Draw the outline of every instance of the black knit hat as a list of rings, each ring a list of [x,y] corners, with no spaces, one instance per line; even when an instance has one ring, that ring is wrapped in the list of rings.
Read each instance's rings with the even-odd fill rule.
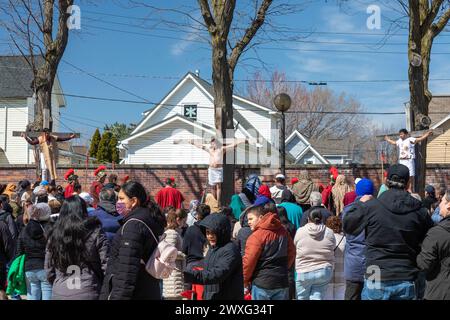
[[[405,184],[409,181],[410,175],[409,169],[405,165],[399,164],[394,164],[389,168],[388,175],[388,179],[395,182],[405,183]]]

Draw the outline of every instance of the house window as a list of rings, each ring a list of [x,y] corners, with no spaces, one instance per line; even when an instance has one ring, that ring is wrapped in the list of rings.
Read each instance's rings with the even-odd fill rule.
[[[197,120],[197,105],[184,105],[184,116],[191,119],[196,120]]]
[[[314,164],[314,161],[312,160],[307,160],[306,159],[305,164]]]

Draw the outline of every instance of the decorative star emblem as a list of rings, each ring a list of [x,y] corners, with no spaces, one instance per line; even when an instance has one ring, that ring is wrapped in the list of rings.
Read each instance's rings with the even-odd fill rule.
[[[186,117],[192,118],[196,118],[197,116],[197,107],[195,106],[186,106],[184,112]]]

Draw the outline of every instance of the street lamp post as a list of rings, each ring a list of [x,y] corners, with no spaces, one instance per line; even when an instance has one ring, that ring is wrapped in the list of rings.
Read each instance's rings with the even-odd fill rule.
[[[284,176],[285,174],[285,148],[286,134],[286,130],[285,125],[286,127],[285,118],[285,112],[288,111],[291,105],[291,99],[289,95],[285,93],[281,93],[274,97],[274,103],[277,110],[281,112],[282,116],[281,133],[280,141],[281,155],[281,171]]]

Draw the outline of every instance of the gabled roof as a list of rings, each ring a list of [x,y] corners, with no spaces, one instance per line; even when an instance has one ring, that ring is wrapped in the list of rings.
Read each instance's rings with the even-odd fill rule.
[[[188,78],[190,78],[194,80],[198,84],[208,93],[211,99],[213,99],[214,95],[214,90],[212,84],[202,78],[191,72],[187,72],[187,73],[170,91],[156,106],[156,107],[163,102],[166,98],[168,96],[184,81]],[[275,112],[275,110],[272,110],[256,103],[249,100],[239,95],[233,94],[233,98],[244,102],[252,105],[264,111],[269,112]],[[153,108],[145,111],[144,110],[144,114],[150,112],[156,108]]]
[[[449,114],[450,114],[450,95],[433,95],[431,102],[430,100],[429,109],[429,117],[431,118],[432,122],[431,127],[432,127],[439,122]]]
[[[148,128],[143,129],[134,133],[128,137],[124,140],[120,141],[120,144],[126,144],[130,141],[164,126],[177,120],[182,121],[190,125],[195,126],[213,135],[215,134],[214,128],[202,123],[200,123],[189,118],[183,116],[179,114],[176,114],[162,121],[155,124]]]
[[[306,146],[306,148],[296,157],[296,161],[297,161],[303,157],[308,151],[310,151],[318,158],[323,162],[325,163],[329,163],[311,144],[298,130],[296,130],[292,132],[292,134],[286,139],[285,144],[287,145],[290,141],[296,137],[303,141]]]
[[[0,98],[23,99],[33,96],[34,90],[33,92],[32,84],[34,77],[33,71],[25,58],[19,54],[14,56],[0,56]],[[56,75],[53,90],[57,93],[56,98],[58,101],[59,106],[65,106],[66,104],[62,89],[59,80],[58,75]],[[36,55],[34,59],[38,66],[42,64],[44,60],[40,55]]]
[[[210,83],[191,72],[188,72],[184,77],[180,79],[177,83],[160,102],[155,105],[154,108],[147,110],[143,112],[144,117],[138,124],[133,134],[137,132],[141,129],[142,124],[144,123],[155,114],[157,110],[164,106],[167,101],[186,81],[190,80],[194,81],[203,92],[214,102],[214,92],[213,87]],[[264,112],[271,113],[275,112],[275,111],[255,103],[243,97],[234,94],[233,97],[235,99],[241,101],[259,109]]]
[[[33,94],[32,84],[34,77],[33,71],[23,56],[19,55],[20,56],[0,56],[0,98],[27,98],[32,96]],[[36,62],[38,64],[42,63],[42,58],[39,56],[35,56]]]
[[[449,120],[450,120],[450,112],[447,116],[440,121],[431,126],[431,129],[435,129],[438,128]]]

